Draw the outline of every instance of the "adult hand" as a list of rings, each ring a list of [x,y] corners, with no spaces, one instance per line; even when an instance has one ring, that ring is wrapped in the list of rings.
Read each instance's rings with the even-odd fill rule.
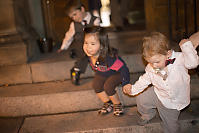
[[[61,53],[62,51],[62,49],[58,49],[57,52],[57,53]]]
[[[182,46],[185,42],[189,41],[189,39],[182,39],[179,44],[179,46]]]
[[[189,37],[191,38],[189,38],[192,43],[195,49],[196,48],[197,48],[199,44],[199,32],[198,32],[194,33],[194,34]]]

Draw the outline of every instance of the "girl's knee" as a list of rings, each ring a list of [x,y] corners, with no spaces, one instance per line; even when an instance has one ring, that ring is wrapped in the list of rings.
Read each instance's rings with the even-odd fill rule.
[[[116,87],[109,84],[105,84],[104,89],[104,91],[108,94],[106,95],[111,96],[115,94],[116,92],[115,87],[116,89]]]
[[[108,96],[112,96],[116,94],[116,93],[115,89],[105,89],[105,93],[106,92]]]

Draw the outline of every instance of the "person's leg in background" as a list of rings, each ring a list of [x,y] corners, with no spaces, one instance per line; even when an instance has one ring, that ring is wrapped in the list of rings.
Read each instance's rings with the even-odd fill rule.
[[[82,58],[78,58],[77,61],[76,61],[74,66],[71,70],[71,79],[72,83],[76,85],[80,85],[80,74],[85,73],[86,69],[88,65],[88,58],[89,57],[85,56]]]
[[[128,8],[129,10],[128,5],[129,4],[128,0],[120,0],[120,4],[121,8],[120,9],[121,17],[123,25],[123,26],[127,26],[129,24],[128,21],[127,14],[128,16]]]
[[[100,15],[101,1],[102,0],[88,0],[89,11],[95,16],[99,17]]]
[[[121,14],[121,10],[120,1],[122,0],[110,0],[111,14],[111,21],[116,31],[118,31],[122,30],[123,24],[123,22]]]

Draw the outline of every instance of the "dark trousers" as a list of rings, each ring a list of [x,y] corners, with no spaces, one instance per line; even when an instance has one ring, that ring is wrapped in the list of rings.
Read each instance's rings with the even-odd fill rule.
[[[122,78],[119,72],[117,73],[116,73],[108,77],[105,77],[101,75],[97,74],[95,76],[93,82],[93,87],[96,93],[100,93],[104,91],[105,91],[108,96],[113,96],[116,92],[115,88],[119,85],[120,85],[120,84],[122,80]]]
[[[77,68],[80,69],[80,73],[85,73],[86,69],[88,65],[88,56],[84,55],[86,56],[81,57],[83,58],[78,58],[76,62],[75,63],[73,68]]]

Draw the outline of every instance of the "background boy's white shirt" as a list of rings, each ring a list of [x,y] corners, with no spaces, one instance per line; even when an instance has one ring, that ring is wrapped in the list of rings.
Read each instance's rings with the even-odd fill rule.
[[[147,65],[146,70],[145,68],[146,73],[141,76],[137,82],[133,85],[132,86],[131,94],[134,95],[138,94],[141,92],[151,84],[154,86],[154,90],[157,96],[164,106],[170,109],[175,109],[180,110],[187,106],[190,102],[190,77],[188,73],[188,69],[197,67],[199,63],[199,58],[195,49],[190,41],[184,43],[181,47],[182,52],[173,52],[172,56],[176,58],[175,62],[174,63],[167,66],[168,68],[168,76],[166,80],[163,80],[163,78],[157,75],[154,70],[150,64]]]
[[[65,36],[62,42],[61,49],[64,50],[68,49],[68,48],[71,44],[74,38],[73,38],[75,34],[75,31],[74,22],[71,22],[69,29],[65,34]],[[84,19],[82,20],[84,20],[88,23],[90,23],[91,18],[91,14],[88,12],[86,12],[86,15]],[[98,16],[94,22],[94,25],[97,26],[101,25],[100,24],[100,19]],[[82,25],[84,25],[83,22]]]
[[[65,34],[65,36],[62,42],[61,49],[61,50],[65,50],[68,49],[68,48],[72,42],[74,38],[73,37],[75,33],[74,22],[71,22],[69,29]]]

